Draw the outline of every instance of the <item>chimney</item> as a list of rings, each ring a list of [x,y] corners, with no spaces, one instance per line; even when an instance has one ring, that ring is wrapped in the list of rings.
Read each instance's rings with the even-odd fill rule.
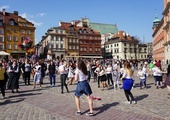
[[[5,9],[2,9],[2,12],[5,17]]]
[[[14,14],[18,16],[18,11],[14,11]]]

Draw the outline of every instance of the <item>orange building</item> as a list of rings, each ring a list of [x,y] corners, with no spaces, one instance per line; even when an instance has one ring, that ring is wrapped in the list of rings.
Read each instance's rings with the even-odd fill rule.
[[[163,62],[168,61],[170,58],[170,29],[170,14],[169,10],[170,6],[170,0],[164,0],[164,9],[163,14],[162,12],[163,17],[160,21],[157,16],[156,14],[155,19],[153,22],[153,35],[152,33],[153,41],[153,56],[154,60],[161,60]]]

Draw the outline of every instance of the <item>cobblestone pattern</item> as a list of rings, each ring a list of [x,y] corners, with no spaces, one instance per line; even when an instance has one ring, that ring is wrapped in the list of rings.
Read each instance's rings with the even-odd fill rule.
[[[101,101],[94,100],[94,111],[95,115],[92,118],[85,115],[86,112],[88,112],[88,104],[85,96],[81,97],[81,107],[83,115],[79,116],[75,115],[76,108],[74,98],[74,92],[76,85],[74,84],[69,86],[70,93],[67,93],[61,94],[59,79],[57,76],[57,87],[49,87],[48,77],[46,77],[45,82],[42,89],[37,88],[32,91],[32,86],[22,86],[22,82],[20,88],[20,93],[11,94],[9,90],[7,90],[7,95],[9,98],[4,100],[0,99],[0,120],[77,120],[84,119],[89,120],[87,119],[110,120],[166,120],[170,120],[170,110],[169,112],[170,104],[170,99],[166,98],[169,96],[167,89],[156,89],[154,85],[153,86],[153,81],[152,77],[149,77],[148,82],[148,89],[144,89],[140,90],[139,87],[135,87],[132,92],[138,103],[134,105],[128,105],[123,102],[126,100],[123,90],[115,90],[111,86],[109,90],[100,91],[102,90],[97,87],[97,82],[90,82],[93,91],[93,95],[96,96],[101,97]],[[139,81],[135,75],[136,85]]]

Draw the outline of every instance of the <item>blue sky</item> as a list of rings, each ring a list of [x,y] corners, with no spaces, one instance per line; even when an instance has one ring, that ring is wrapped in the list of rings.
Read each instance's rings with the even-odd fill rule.
[[[153,21],[155,17],[155,10],[156,8],[158,18],[161,19],[162,17],[162,13],[164,8],[163,4],[163,0],[1,0],[0,5],[0,9],[5,8],[7,12],[18,11],[20,16],[21,16],[34,23],[36,30],[35,39],[36,37],[36,43],[40,41],[42,37],[49,28],[58,26],[59,21],[71,22],[73,20],[79,20],[83,17],[89,18],[91,22],[100,23],[113,24],[117,24],[118,30],[122,30],[126,32],[132,36],[137,36],[141,41],[148,42],[152,42],[152,29]]]

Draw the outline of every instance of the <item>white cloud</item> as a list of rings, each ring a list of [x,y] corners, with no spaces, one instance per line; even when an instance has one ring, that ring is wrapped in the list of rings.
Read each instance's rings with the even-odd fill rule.
[[[35,17],[33,15],[29,15],[26,13],[22,13],[24,14],[20,14],[20,16],[26,19],[30,22],[31,22],[35,25],[38,26],[40,26],[44,23],[40,22],[36,22],[35,20],[31,20]]]
[[[7,5],[3,6],[0,6],[0,10],[4,9],[8,9],[10,7]]]
[[[19,15],[22,16],[20,17],[27,18],[27,13],[24,13]]]
[[[45,13],[40,13],[36,16],[38,17],[42,17],[46,15]]]
[[[33,20],[28,20],[28,21],[33,23],[33,24],[37,26],[40,26],[44,23],[40,22],[37,22]]]

